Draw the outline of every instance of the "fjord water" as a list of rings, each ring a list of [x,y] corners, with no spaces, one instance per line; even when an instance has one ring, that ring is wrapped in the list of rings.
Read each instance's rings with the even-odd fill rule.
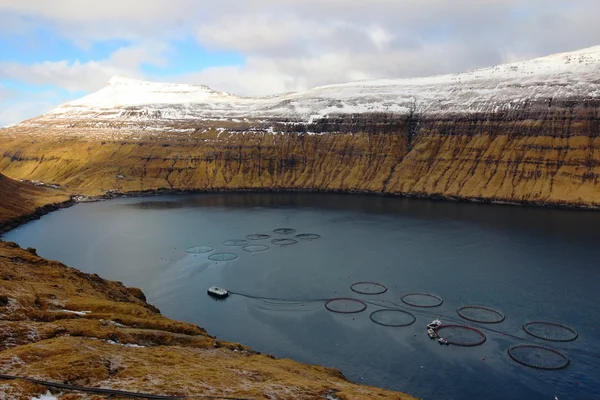
[[[425,399],[555,399],[591,399],[600,395],[600,248],[597,241],[598,212],[455,203],[355,195],[287,193],[237,193],[126,198],[79,205],[53,213],[5,234],[4,240],[15,241],[24,247],[36,247],[40,256],[61,261],[73,267],[142,288],[151,303],[159,307],[165,316],[198,324],[220,339],[244,343],[261,352],[340,369],[349,380],[407,392]],[[339,297],[382,299],[400,303],[401,295],[415,291],[433,292],[444,299],[442,306],[426,310],[404,306],[416,315],[416,324],[398,329],[374,324],[368,314],[378,309],[370,302],[364,313],[345,315],[329,313],[321,303],[307,300]],[[458,322],[457,308],[471,304],[495,307],[507,316],[503,323],[489,326],[499,332],[484,330],[488,339],[482,346],[470,348],[440,346],[426,336],[425,325],[438,315],[443,322]],[[509,346],[528,341],[558,349],[570,357],[571,365],[560,371],[541,371],[518,365],[507,356]],[[294,228],[299,233],[317,233],[322,238],[281,247],[270,244],[270,239],[251,242],[271,246],[267,251],[253,254],[222,242],[264,232],[275,238],[287,236],[273,233],[274,228]],[[547,320],[565,323],[580,332],[578,340],[567,343],[545,342],[525,335],[521,325],[530,320]],[[214,285],[250,295],[281,299],[299,299],[305,302],[266,301],[235,295],[218,302],[207,296],[206,289]],[[351,283],[373,280],[389,287],[388,292],[375,296],[358,295],[350,290]],[[234,252],[238,259],[218,263],[207,258],[216,252]],[[187,254],[184,249],[195,246],[213,246],[213,253]]]

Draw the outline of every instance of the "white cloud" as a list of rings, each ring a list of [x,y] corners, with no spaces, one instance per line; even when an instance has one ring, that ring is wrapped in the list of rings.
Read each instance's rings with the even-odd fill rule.
[[[108,0],[82,3],[78,0],[0,0],[0,35],[36,29],[41,25],[50,27],[69,40],[82,46],[108,39],[132,40],[133,45],[119,50],[106,59],[82,63],[72,60],[24,65],[0,62],[0,79],[13,79],[37,85],[52,84],[68,90],[92,91],[101,88],[109,77],[116,74],[144,78],[140,65],[146,63],[161,67],[168,64],[169,43],[176,38],[195,37],[200,45],[212,50],[238,52],[246,59],[244,65],[206,68],[202,70],[170,77],[159,76],[147,78],[206,84],[215,88],[246,95],[261,95],[309,88],[316,85],[368,78],[417,76],[452,72],[598,45],[600,38],[600,3],[596,0],[426,0],[219,0]]]
[[[28,65],[11,62],[0,62],[0,79],[11,79],[35,85],[49,85],[56,86],[69,91],[94,91],[105,85],[108,79],[115,75],[121,75],[130,77],[143,78],[139,65],[146,64],[158,66],[163,66],[168,62],[163,53],[168,50],[168,44],[151,42],[119,48],[106,59],[82,63],[76,60],[72,61],[66,60],[49,62],[49,61]]]
[[[0,102],[4,101],[10,97],[13,92],[13,91],[0,85]]]
[[[20,96],[13,90],[9,95],[3,99],[0,98],[0,127],[11,125],[29,118],[35,117],[41,113],[51,110],[60,104],[71,99],[61,96],[54,91],[46,91],[25,96]]]

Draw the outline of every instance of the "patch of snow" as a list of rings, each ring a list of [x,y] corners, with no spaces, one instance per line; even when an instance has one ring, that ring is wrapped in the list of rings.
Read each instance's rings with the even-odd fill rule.
[[[120,345],[125,347],[136,348],[142,348],[146,347],[146,346],[135,344],[130,343],[122,344],[112,340],[107,340],[105,341],[109,344],[116,345]]]
[[[58,400],[58,397],[54,395],[51,394],[50,391],[47,391],[46,394],[43,394],[38,397],[31,397],[31,399],[29,400]]]
[[[126,347],[137,348],[145,348],[146,346],[130,343],[122,345]]]
[[[63,309],[58,311],[63,312],[75,314],[80,316],[84,316],[91,313],[91,311],[76,311]]]

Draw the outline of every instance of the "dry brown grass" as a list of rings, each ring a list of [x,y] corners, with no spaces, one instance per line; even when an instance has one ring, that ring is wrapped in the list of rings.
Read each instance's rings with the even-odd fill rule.
[[[47,188],[19,182],[0,174],[0,225],[5,222],[23,215],[33,213],[37,208],[50,204],[62,202],[69,199],[69,195],[65,192],[61,190]]]

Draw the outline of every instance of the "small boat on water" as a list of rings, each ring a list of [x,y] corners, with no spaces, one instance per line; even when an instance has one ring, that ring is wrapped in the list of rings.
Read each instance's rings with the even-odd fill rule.
[[[435,329],[442,325],[442,322],[438,319],[436,319],[427,325],[428,330],[429,329]]]
[[[438,341],[440,344],[445,345],[449,345],[448,339],[447,341],[445,338],[439,338]]]
[[[226,298],[229,294],[229,292],[225,289],[214,286],[209,288],[208,288],[207,292],[210,296],[221,299]]]
[[[430,328],[428,330],[428,334],[431,339],[434,339],[438,337],[434,330]]]

